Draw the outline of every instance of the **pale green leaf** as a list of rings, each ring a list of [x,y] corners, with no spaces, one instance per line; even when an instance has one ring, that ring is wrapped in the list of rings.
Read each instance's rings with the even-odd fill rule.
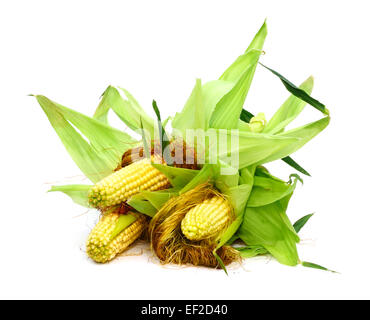
[[[203,183],[213,183],[214,181],[214,177],[216,173],[215,169],[215,165],[209,164],[205,164],[202,169],[198,171],[197,175],[187,184],[181,189],[180,194],[180,195],[188,191],[193,189],[197,186]]]
[[[214,173],[215,171],[214,175],[215,185],[217,189],[224,193],[228,190],[233,187],[237,187],[239,183],[240,176],[238,170],[236,170],[226,163],[220,162],[216,169],[215,167]],[[235,174],[231,174],[232,171],[235,171]]]
[[[215,128],[225,128],[229,129],[238,128],[239,119],[248,92],[250,87],[261,51],[257,50],[250,50],[242,56],[244,64],[243,62],[244,71],[231,90],[218,102],[210,120],[210,127]],[[225,81],[229,79],[221,79]]]
[[[239,130],[250,132],[252,130],[251,129],[249,125],[250,120],[255,116],[253,114],[244,109],[243,109],[240,116],[239,125]],[[310,176],[309,172],[306,170],[290,157],[286,157],[282,158],[282,162],[283,161],[298,171],[306,175]]]
[[[183,168],[173,167],[161,164],[156,164],[154,163],[151,165],[163,173],[168,179],[173,187],[183,188],[181,187],[183,187],[191,181],[199,172],[199,170],[195,170]]]
[[[127,90],[120,88],[118,89],[112,86],[109,86],[102,95],[102,98],[94,114],[94,118],[105,123],[109,123],[107,118],[109,110],[112,109],[115,113],[129,128],[138,133],[141,127],[141,122],[143,123],[143,127],[151,136],[153,139],[156,128],[156,121],[148,115],[134,98]],[[127,99],[123,98],[119,90],[125,95]]]
[[[303,146],[317,135],[326,128],[330,121],[330,117],[326,117],[319,120],[305,125],[276,135],[274,136],[278,137],[293,138],[297,139],[290,144],[278,150],[258,163],[260,164],[270,162],[275,160],[283,158],[290,155],[295,152]]]
[[[210,127],[217,128],[238,128],[240,124],[239,118],[254,75],[258,60],[262,52],[263,45],[267,34],[267,30],[266,21],[262,26],[243,55],[239,56],[236,60],[221,76],[219,80],[225,81],[229,83],[228,86],[232,83],[235,85],[231,88],[224,86],[225,89],[221,98],[217,96],[218,101],[215,108],[212,103],[211,107],[207,107],[206,111],[213,111],[209,119]]]
[[[47,192],[54,192],[58,191],[62,192],[67,195],[76,203],[82,206],[86,207],[90,207],[89,205],[88,198],[88,194],[92,186],[90,185],[79,185],[73,184],[75,185],[68,185],[52,186],[50,190]]]
[[[238,232],[239,236],[247,245],[258,246],[262,246],[272,254],[280,263],[288,265],[297,265],[299,261],[296,244],[299,240],[299,238],[286,223],[287,220],[286,215],[279,201],[262,207],[247,208],[245,212],[244,219]]]
[[[267,34],[267,28],[266,19],[263,24],[257,33],[247,49],[246,52],[252,49],[255,49],[262,50]]]
[[[51,124],[74,161],[84,174],[94,183],[100,180],[112,172],[119,162],[122,155],[125,151],[137,144],[130,136],[99,121],[88,117],[58,104],[41,95],[35,97],[46,114]],[[76,127],[81,133],[77,132]],[[85,139],[81,134],[85,135]]]
[[[236,218],[232,223],[226,230],[222,235],[216,248],[216,250],[224,245],[236,234],[240,227],[243,221],[244,217],[245,208],[252,189],[253,183],[253,178],[249,179],[244,178],[240,181],[246,181],[247,183],[225,189],[223,192],[227,197],[233,207]],[[252,177],[254,173],[255,169],[254,167],[244,168],[244,177],[248,176]],[[249,173],[245,172],[249,170]]]
[[[183,137],[185,137],[185,130],[190,129],[206,129],[206,125],[205,112],[202,94],[202,87],[201,80],[197,78],[195,86],[193,90],[182,111],[176,114],[172,122],[172,127],[179,130],[183,133]]]
[[[129,199],[127,203],[139,212],[147,215],[153,217],[164,204],[173,197],[178,195],[179,189],[170,188],[170,189],[163,190],[151,192],[152,191],[143,191],[133,196]]]
[[[143,191],[141,192],[142,196],[146,199],[158,210],[169,200],[173,197],[178,195],[180,190],[181,189],[172,188],[164,190],[163,190],[151,192],[152,191]]]
[[[249,63],[249,59],[246,53],[253,51],[261,51],[263,47],[265,39],[267,35],[267,26],[265,21],[246,50],[244,54],[238,57],[234,63],[224,72],[220,78],[220,80],[230,81],[234,82],[238,80],[243,74],[248,67]]]
[[[237,169],[246,167],[251,165],[264,163],[264,159],[274,158],[275,154],[281,155],[281,150],[287,150],[291,144],[295,144],[296,145],[300,138],[293,137],[272,135],[259,133],[223,130],[218,130],[217,132],[219,141],[230,141],[232,142],[225,145],[220,144],[218,155],[220,160],[231,165],[231,166],[235,167],[234,163],[229,163],[231,161],[238,158],[238,167]]]
[[[121,215],[120,215],[116,223],[115,228],[112,233],[110,237],[110,239],[113,239],[124,230],[130,226],[131,224],[137,220],[137,216],[134,215],[130,213],[127,214]]]
[[[268,253],[268,251],[264,248],[261,246],[245,246],[247,247],[235,248],[235,249],[239,251],[242,258],[251,258],[260,255],[264,255]]]
[[[131,197],[127,202],[128,206],[129,205],[137,211],[150,217],[152,217],[156,214],[158,210],[140,193]]]
[[[154,138],[157,127],[157,122],[153,118],[149,116],[132,95],[124,88],[118,87],[119,89],[123,91],[128,100],[124,100],[126,103],[117,108],[113,109],[124,122],[126,120],[131,125],[128,125],[131,129],[137,132],[140,127],[140,121],[142,121],[144,129],[149,133],[151,138]]]
[[[108,115],[109,111],[113,106],[117,104],[117,100],[118,100],[122,99],[119,94],[117,90],[113,87],[109,85],[102,95],[101,98],[100,102],[94,113],[93,118],[106,124],[108,124]]]
[[[286,183],[277,181],[273,179],[261,177],[256,176],[254,182],[253,188],[250,196],[248,202],[248,207],[257,207],[267,205],[282,199],[294,192],[296,185],[296,180],[291,184]]]
[[[263,131],[263,132],[272,134],[280,132],[301,113],[307,103],[301,99],[293,95],[291,95],[278,110],[269,121]],[[310,77],[302,83],[299,88],[305,91],[306,93],[311,94],[313,87],[314,82],[313,77]]]
[[[204,109],[205,115],[206,129],[208,129],[211,116],[217,104],[221,99],[223,97],[234,87],[235,82],[219,80],[216,80],[205,83],[202,88],[203,98]]]

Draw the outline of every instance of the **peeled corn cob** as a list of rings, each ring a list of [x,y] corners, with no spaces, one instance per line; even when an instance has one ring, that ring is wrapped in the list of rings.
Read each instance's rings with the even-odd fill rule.
[[[149,159],[143,159],[120,169],[100,181],[93,186],[89,194],[89,203],[93,206],[103,208],[121,203],[143,190],[155,191],[165,188],[169,183],[169,182],[165,175],[152,166]]]
[[[141,215],[135,215],[131,213],[120,215],[114,212],[112,213],[106,213],[96,225],[91,232],[88,238],[86,246],[89,257],[95,261],[101,263],[105,263],[113,259],[117,255],[121,253],[131,245],[136,240],[141,236],[147,225],[145,216]]]
[[[189,210],[182,221],[181,225],[181,229],[184,235],[190,240],[196,241],[208,239],[218,236],[228,225],[230,223],[232,216],[230,207],[226,200],[221,197],[215,196],[209,199],[208,199]]]

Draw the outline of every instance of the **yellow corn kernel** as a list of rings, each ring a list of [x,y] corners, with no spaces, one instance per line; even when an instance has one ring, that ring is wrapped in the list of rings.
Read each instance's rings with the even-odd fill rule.
[[[94,207],[98,207],[102,208],[122,203],[128,200],[132,196],[143,190],[155,191],[165,188],[169,183],[169,182],[165,175],[152,166],[149,159],[144,159],[133,163],[117,171],[106,177],[94,185],[90,191],[89,196],[89,203]]]
[[[181,226],[182,233],[190,240],[196,241],[208,239],[216,237],[228,226],[232,218],[230,206],[226,200],[219,196],[215,196],[209,199],[208,199],[189,210],[182,221]]]
[[[105,263],[113,259],[117,255],[121,253],[131,245],[136,240],[140,237],[147,226],[147,224],[145,216],[136,214],[129,213],[124,215],[120,215],[116,213],[106,213],[95,226],[91,232],[86,243],[87,253],[90,258],[99,263]]]

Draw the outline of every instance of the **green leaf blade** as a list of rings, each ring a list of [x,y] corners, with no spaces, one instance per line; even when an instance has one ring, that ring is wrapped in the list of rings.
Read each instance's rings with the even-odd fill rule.
[[[312,213],[313,214],[309,214],[301,218],[294,223],[293,226],[296,232],[299,233],[300,231],[309,220],[314,214]]]
[[[303,90],[299,88],[279,73],[272,69],[260,63],[262,66],[271,72],[278,77],[279,77],[283,84],[290,93],[306,102],[320,111],[325,115],[329,115],[329,112],[325,105],[323,104],[319,101],[313,98]]]
[[[62,192],[67,195],[76,203],[82,206],[89,208],[90,206],[88,200],[88,195],[90,190],[92,186],[90,185],[82,185],[74,184],[72,185],[68,185],[52,186],[50,190],[47,192],[58,192],[56,191]]]
[[[210,120],[210,127],[217,128],[233,129],[238,127],[238,122],[247,95],[254,75],[258,60],[261,54],[261,51],[255,50],[250,50],[242,56],[244,59],[246,65],[242,74],[235,84],[233,88],[218,102]]]
[[[303,261],[302,263],[301,261],[302,266],[309,268],[312,268],[324,271],[326,271],[334,273],[338,273],[338,272],[328,269],[327,268],[320,265],[314,263],[308,262]]]

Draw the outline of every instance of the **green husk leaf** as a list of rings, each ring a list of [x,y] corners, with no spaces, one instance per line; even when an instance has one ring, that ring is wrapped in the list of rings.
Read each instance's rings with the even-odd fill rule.
[[[228,245],[232,245],[233,243],[239,239],[239,237],[237,233],[235,234],[228,240],[226,244]]]
[[[168,179],[173,187],[177,188],[181,188],[188,184],[200,171],[198,170],[187,169],[185,168],[171,167],[167,165],[153,163],[152,166],[154,167],[163,173]]]
[[[169,189],[163,190],[151,192],[152,191],[143,191],[141,192],[142,196],[146,199],[158,210],[169,200],[173,197],[178,195],[178,194],[180,190],[179,188],[171,188]]]
[[[264,166],[257,166],[255,173],[256,176],[269,178],[275,180],[279,182],[284,182],[283,180],[277,177],[272,175]]]
[[[223,191],[223,192],[226,196],[234,209],[234,211],[237,217],[242,216],[243,216],[244,212],[244,209],[250,196],[252,188],[252,184],[242,184],[237,186],[229,188],[228,189]]]
[[[246,244],[262,246],[272,254],[280,263],[293,266],[298,264],[298,255],[296,245],[297,242],[296,237],[291,231],[289,227],[285,224],[284,219],[280,216],[285,214],[280,208],[278,203],[274,203],[263,207],[247,208],[246,211],[245,218],[238,232],[240,237]]]
[[[329,111],[325,106],[325,105],[310,96],[308,93],[294,85],[294,84],[277,72],[260,63],[261,65],[270,71],[275,75],[280,78],[280,79],[286,88],[290,93],[306,102],[320,111],[324,114],[328,116],[329,115]]]
[[[206,109],[213,111],[213,112],[209,119],[210,127],[217,128],[237,128],[240,116],[245,99],[249,90],[250,85],[253,78],[259,57],[262,52],[263,45],[267,34],[267,26],[265,21],[259,30],[243,55],[239,56],[234,62],[221,76],[218,80],[228,83],[229,87],[226,86],[221,99],[217,96],[218,101],[216,107],[208,108]],[[230,87],[230,83],[234,83],[232,90]]]
[[[117,99],[116,94],[117,90],[114,90],[114,88],[110,86],[108,86],[101,96],[101,100],[93,116],[93,118],[106,124],[108,124],[108,115],[110,108],[111,110],[111,105],[113,105],[114,100]]]
[[[235,82],[240,79],[240,78],[248,67],[250,62],[248,56],[245,54],[251,51],[261,51],[263,47],[267,33],[267,26],[265,20],[263,24],[248,47],[243,55],[239,56],[233,64],[227,68],[227,70],[223,73],[219,79],[226,81],[231,81]]]
[[[257,49],[262,50],[267,34],[268,30],[267,29],[266,18],[263,24],[257,33],[247,49],[246,52],[252,49]]]
[[[338,273],[338,272],[328,269],[327,268],[320,265],[314,263],[308,262],[303,261],[302,263],[301,261],[301,265],[305,267],[317,269],[325,271],[328,271],[334,273]]]
[[[294,223],[293,226],[296,232],[297,233],[301,232],[300,231],[308,221],[314,214],[315,213],[311,213],[301,218]]]
[[[253,186],[255,177],[257,174],[257,169],[259,169],[255,166],[249,166],[251,167],[246,167],[241,169],[240,172],[240,184],[246,184],[248,185]]]
[[[111,107],[115,112],[130,128],[136,132],[138,131],[140,123],[140,119],[142,119],[144,129],[150,133],[150,137],[154,137],[155,133],[157,129],[157,125],[154,119],[147,114],[137,101],[128,90],[124,89],[125,88],[117,87],[122,91],[123,91],[128,100],[124,100],[125,102],[121,108],[115,107]],[[130,123],[130,125],[127,124]]]
[[[243,106],[252,81],[258,60],[261,54],[261,51],[252,49],[243,55],[243,65],[244,71],[232,89],[218,102],[210,120],[210,127],[215,128],[222,128],[229,129],[238,128],[238,123]],[[229,79],[221,79],[225,81]]]
[[[90,118],[71,109],[65,107],[50,100],[44,96],[38,95],[35,97],[46,114],[51,124],[74,161],[83,173],[94,183],[100,180],[112,172],[119,162],[122,155],[125,151],[137,145],[137,142],[128,135],[97,120]],[[74,128],[75,126],[81,133],[81,134]]]
[[[133,196],[129,199],[127,203],[139,212],[147,215],[153,217],[157,212],[167,201],[173,197],[178,195],[179,189],[171,188],[169,189],[163,190],[151,192],[152,191],[141,191],[140,193]]]
[[[113,239],[120,233],[128,227],[134,222],[137,220],[137,217],[132,214],[128,213],[129,214],[120,215],[116,223],[115,229],[113,231],[111,237],[111,239]]]
[[[253,178],[255,170],[253,166],[249,168],[244,168],[242,171],[242,179],[241,177],[242,184],[222,190],[222,192],[226,195],[234,210],[236,218],[232,223],[226,230],[222,235],[216,248],[217,250],[227,243],[237,232],[241,225],[243,221],[245,209],[246,205],[252,189],[254,179]]]
[[[110,109],[112,109],[119,118],[131,129],[136,132],[140,131],[142,121],[143,128],[150,134],[150,137],[154,137],[155,127],[155,123],[154,119],[149,116],[134,98],[126,89],[118,88],[124,92],[128,100],[124,99],[121,95],[118,89],[112,86],[108,86],[108,87],[103,94],[100,102],[94,114],[94,118],[107,124],[108,122],[107,116]]]
[[[288,145],[286,145],[275,152],[270,156],[265,158],[258,163],[261,164],[273,161],[279,159],[283,158],[295,152],[326,128],[330,121],[330,117],[326,117],[319,120],[300,127],[295,129],[290,130],[280,134],[274,135],[277,137],[285,137],[296,138],[297,140]]]
[[[260,207],[249,207],[247,203],[243,221],[238,231],[238,234],[245,244],[249,246],[262,246],[276,258],[280,263],[293,266],[298,264],[299,261],[296,243],[299,242],[299,238],[289,220],[286,214],[286,210],[293,191],[291,193],[277,201]],[[266,195],[270,191],[265,191]],[[283,189],[281,194],[285,193]]]
[[[186,129],[208,129],[211,116],[217,104],[221,99],[224,96],[232,89],[235,83],[231,81],[214,80],[206,83],[202,86],[200,79],[198,79],[189,98],[181,112],[176,114],[172,122],[172,127],[180,132],[184,140],[186,137]],[[178,132],[174,132],[174,134],[178,134]]]
[[[202,94],[202,87],[201,80],[197,78],[195,86],[192,92],[183,109],[180,113],[177,113],[172,122],[172,127],[176,129],[181,131],[185,138],[185,130],[190,129],[206,129],[206,125],[205,112]]]
[[[238,186],[240,177],[239,174],[238,170],[234,170],[231,166],[225,163],[219,161],[219,165],[215,166],[214,175],[215,184],[216,188],[222,192],[222,193],[227,192],[230,188]],[[224,170],[229,174],[223,174],[222,170]],[[232,171],[235,171],[235,174],[231,174]]]
[[[190,190],[203,183],[208,183],[206,182],[212,183],[214,180],[215,175],[217,171],[216,170],[216,165],[209,164],[205,164],[202,169],[197,171],[197,175],[187,184],[181,189],[179,193],[180,195]]]
[[[88,200],[88,194],[92,186],[90,185],[72,184],[74,185],[68,185],[52,186],[50,190],[47,191],[50,192],[54,192],[59,191],[64,193],[70,197],[74,202],[82,206],[89,208],[90,206]]]
[[[268,251],[264,248],[261,246],[247,246],[239,248],[234,248],[239,251],[242,258],[251,258],[260,255],[264,255],[268,253]]]
[[[264,161],[264,159],[280,159],[280,154],[287,155],[282,152],[290,147],[289,146],[298,144],[300,138],[292,137],[285,137],[281,140],[282,136],[248,132],[238,132],[223,130],[217,130],[219,141],[230,141],[230,139],[239,139],[239,143],[229,143],[220,150],[218,154],[220,160],[228,164],[228,159],[239,157],[239,168],[243,168],[255,164],[261,164],[270,161]]]
[[[253,188],[249,198],[247,206],[250,207],[259,207],[267,205],[282,199],[294,192],[296,185],[297,179],[291,184],[286,183],[277,181],[269,178],[255,176]]]
[[[137,194],[130,198],[127,202],[128,206],[129,205],[137,211],[150,217],[154,217],[158,210],[147,200],[140,194]]]
[[[205,83],[202,88],[202,92],[204,111],[205,125],[206,125],[205,129],[209,129],[209,123],[212,115],[218,103],[234,86],[236,82],[219,80],[216,80]],[[189,119],[193,116],[189,114]]]
[[[298,99],[295,95],[291,95],[282,105],[268,122],[262,132],[274,134],[280,132],[300,114],[303,110],[306,104],[307,103],[303,100],[299,98]],[[302,83],[299,88],[305,91],[308,95],[312,93],[314,82],[313,77],[310,77]]]
[[[309,173],[294,160],[289,156],[287,157],[282,158],[283,161],[298,171],[308,176],[312,176]],[[240,116],[240,120],[244,123],[249,123],[250,121],[254,116],[253,114],[248,111],[244,109],[243,109]],[[240,129],[240,124],[239,127]]]

